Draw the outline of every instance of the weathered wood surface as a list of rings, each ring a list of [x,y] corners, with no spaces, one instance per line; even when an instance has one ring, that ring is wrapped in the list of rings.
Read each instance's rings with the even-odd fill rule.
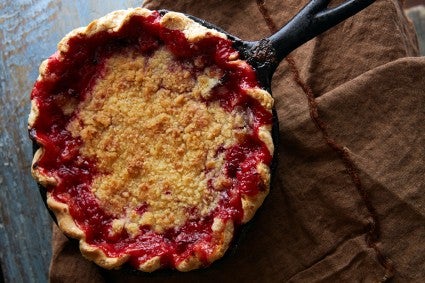
[[[5,282],[47,282],[47,275],[50,258],[51,221],[38,193],[37,188],[30,174],[30,165],[32,157],[31,145],[27,132],[27,118],[29,111],[29,95],[33,84],[38,74],[38,67],[41,62],[55,51],[57,42],[68,32],[74,28],[87,24],[92,20],[114,10],[140,6],[142,1],[130,0],[87,1],[87,0],[70,1],[38,0],[1,0],[0,5],[0,49],[1,55],[0,70],[0,253],[1,269]]]
[[[415,27],[417,33],[419,46],[421,55],[425,56],[425,6],[423,2],[422,5],[417,6],[407,9],[406,12],[407,16],[411,19]]]
[[[46,58],[55,51],[57,42],[68,32],[72,29],[87,24],[93,19],[103,15],[113,10],[137,6],[141,5],[142,0],[106,0],[102,1],[86,0],[67,1],[53,0],[1,0],[0,5],[0,169],[0,262],[5,282],[46,282],[50,255],[51,222],[39,195],[35,184],[30,175],[31,145],[27,133],[27,116],[29,112],[29,93],[38,73],[38,67],[42,60]]]

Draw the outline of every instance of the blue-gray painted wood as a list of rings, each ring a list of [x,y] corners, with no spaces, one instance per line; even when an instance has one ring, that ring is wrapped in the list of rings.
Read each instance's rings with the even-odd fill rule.
[[[406,10],[406,12],[407,16],[411,19],[415,27],[417,34],[420,51],[421,56],[425,56],[425,5],[419,5],[421,6],[416,6]]]
[[[57,42],[68,32],[74,28],[88,24],[92,20],[114,10],[140,6],[142,1],[130,0],[87,1],[19,0],[2,0],[0,4],[0,159],[0,260],[5,282],[47,282],[48,270],[51,252],[51,221],[38,192],[37,188],[30,174],[30,167],[32,156],[31,145],[27,132],[27,119],[30,105],[29,97],[32,86],[37,77],[39,64],[56,50]]]

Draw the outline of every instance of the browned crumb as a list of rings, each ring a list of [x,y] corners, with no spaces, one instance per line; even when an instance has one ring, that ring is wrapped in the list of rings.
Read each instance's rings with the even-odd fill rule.
[[[195,77],[183,66],[174,59],[171,53],[164,48],[161,48],[150,57],[138,56],[135,50],[129,49],[106,60],[105,74],[96,84],[86,101],[81,104],[78,116],[69,124],[68,128],[74,136],[81,136],[84,143],[81,149],[81,154],[97,157],[99,169],[103,174],[94,180],[92,189],[107,211],[115,215],[125,215],[124,220],[120,220],[112,226],[118,231],[123,227],[131,234],[137,234],[139,225],[150,225],[157,233],[169,228],[182,226],[188,219],[191,208],[197,207],[198,217],[207,216],[217,205],[219,191],[230,182],[223,173],[224,156],[215,154],[220,146],[228,146],[237,142],[237,136],[243,132],[244,117],[238,112],[227,113],[218,103],[213,103],[208,106],[200,100],[207,96],[222,75],[220,71],[209,69]],[[147,204],[147,211],[141,214],[135,211],[142,202]],[[214,184],[216,188],[212,190],[208,188],[208,180],[220,176]]]

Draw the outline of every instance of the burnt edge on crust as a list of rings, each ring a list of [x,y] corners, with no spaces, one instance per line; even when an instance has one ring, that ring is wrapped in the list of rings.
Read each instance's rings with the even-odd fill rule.
[[[68,205],[58,201],[47,191],[47,205],[56,217],[58,226],[67,236],[79,240],[80,249],[84,257],[107,269],[120,268],[129,258],[130,254],[124,254],[118,257],[109,257],[101,248],[88,244],[85,239],[85,232],[78,227],[70,213]],[[92,22],[86,27],[77,28],[65,36],[58,44],[59,58],[63,58],[68,50],[68,41],[74,37],[83,35],[89,37],[103,31],[113,32],[118,30],[130,20],[132,16],[141,16],[146,17],[152,14],[152,11],[142,8],[122,10],[113,12]],[[179,30],[183,32],[189,42],[195,42],[203,38],[211,36],[227,38],[224,34],[212,29],[208,29],[179,13],[170,12],[161,17],[161,25],[173,30]],[[264,191],[260,191],[257,195],[253,196],[242,195],[243,218],[242,224],[249,221],[263,202],[269,191],[270,183],[270,169],[268,165],[260,163],[257,169],[266,187]],[[218,243],[212,256],[208,260],[209,264],[222,257],[227,250],[234,235],[234,226],[232,221],[217,223],[215,220],[212,226],[214,241]],[[32,175],[39,184],[44,188],[57,186],[58,180],[45,174],[36,166],[37,162],[42,156],[45,149],[34,136],[34,140],[40,147],[35,151],[31,168]],[[273,99],[267,91],[257,88],[247,90],[248,95],[259,101],[264,108],[271,112],[273,107]],[[275,152],[271,132],[272,125],[262,125],[259,130],[258,136],[265,144],[271,155]],[[180,271],[189,271],[202,266],[202,260],[195,254],[180,262],[175,268]],[[156,255],[139,266],[140,271],[151,272],[161,267],[160,257]],[[31,100],[31,110],[28,121],[28,128],[31,129],[39,116],[39,111],[36,101]],[[40,64],[38,81],[42,81],[47,72],[48,59]]]

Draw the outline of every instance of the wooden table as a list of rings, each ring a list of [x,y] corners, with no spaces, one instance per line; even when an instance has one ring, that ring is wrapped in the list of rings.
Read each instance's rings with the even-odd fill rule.
[[[140,0],[106,0],[102,1],[86,0],[67,1],[53,0],[3,0],[0,4],[0,50],[1,54],[0,75],[0,230],[0,259],[1,263],[0,282],[46,282],[50,257],[51,221],[40,197],[36,186],[30,174],[30,166],[32,157],[31,144],[27,132],[27,119],[30,104],[29,95],[33,84],[38,74],[38,67],[41,62],[55,51],[57,42],[69,31],[79,26],[86,25],[92,20],[114,10],[142,5]]]
[[[51,236],[51,221],[40,197],[35,183],[30,175],[30,167],[32,156],[31,145],[27,131],[27,121],[30,105],[29,95],[33,84],[37,77],[39,64],[55,51],[57,42],[69,31],[79,26],[86,25],[92,20],[114,10],[140,6],[142,1],[132,0],[115,0],[95,1],[79,0],[75,1],[45,0],[2,0],[0,4],[0,50],[1,54],[0,75],[0,230],[0,255],[1,267],[0,282],[46,282],[51,252],[50,242]]]

